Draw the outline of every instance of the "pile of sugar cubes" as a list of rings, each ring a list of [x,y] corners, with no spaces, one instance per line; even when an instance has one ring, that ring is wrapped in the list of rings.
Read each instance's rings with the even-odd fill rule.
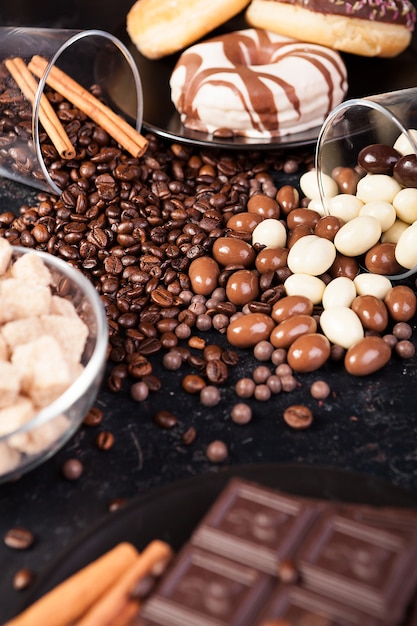
[[[41,425],[18,433],[13,433],[32,419],[40,410],[53,402],[73,383],[83,370],[81,360],[89,330],[69,300],[53,293],[51,273],[41,257],[35,251],[30,251],[12,260],[13,248],[6,239],[0,237],[0,475],[7,473],[19,466],[22,455],[36,455],[49,448],[69,427],[69,419],[64,415],[59,415]]]

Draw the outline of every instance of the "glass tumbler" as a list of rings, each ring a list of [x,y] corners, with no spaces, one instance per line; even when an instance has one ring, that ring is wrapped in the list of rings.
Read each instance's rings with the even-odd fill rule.
[[[51,103],[47,99],[48,82],[57,70],[74,82],[76,91],[100,91],[99,100],[117,117],[115,124],[122,118],[123,124],[139,133],[142,125],[143,106],[141,81],[137,66],[130,52],[119,39],[107,32],[99,30],[84,30],[2,27],[0,31],[0,175],[45,191],[61,194],[63,184],[56,172],[59,158],[69,159],[74,158],[75,151],[71,141],[71,132],[75,132],[76,122],[70,132],[64,133],[67,144],[62,145],[61,126],[58,135],[58,159],[54,160],[50,140],[62,120],[68,122],[71,116],[71,107],[66,111],[59,112],[59,120],[49,115]],[[41,59],[43,64],[36,72],[30,68],[35,59]]]
[[[405,278],[417,272],[417,87],[356,99],[350,99],[340,104],[329,114],[320,131],[316,148],[315,161],[317,176],[318,202],[324,215],[337,215],[336,206],[349,201],[341,195],[345,193],[358,196],[358,213],[353,212],[348,219],[365,215],[374,217],[381,222],[381,235],[369,251],[362,253],[360,265],[366,271],[387,275],[392,280]],[[374,251],[376,261],[366,264],[365,258],[370,259]],[[395,255],[391,260],[384,259],[384,255]],[[386,212],[390,213],[390,219],[386,220]],[[361,224],[366,227],[367,222],[362,220]],[[351,178],[353,186],[347,182]],[[354,237],[353,223],[351,229]]]

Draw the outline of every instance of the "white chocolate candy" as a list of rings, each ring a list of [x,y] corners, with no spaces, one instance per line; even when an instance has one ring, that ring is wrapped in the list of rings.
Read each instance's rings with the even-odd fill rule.
[[[417,220],[417,188],[404,188],[397,193],[393,201],[393,206],[396,212],[397,218],[410,225]]]
[[[320,200],[319,184],[318,183],[317,170],[313,169],[304,173],[300,178],[300,188],[306,197],[312,200]],[[330,198],[338,194],[338,188],[337,184],[332,177],[323,173],[321,175],[321,184],[323,188],[323,194],[325,198]]]
[[[392,203],[395,196],[401,190],[401,186],[393,177],[383,174],[366,174],[363,178],[359,180],[357,187],[357,195],[364,203],[378,200]]]
[[[350,221],[359,215],[364,203],[357,196],[349,194],[338,194],[329,200],[328,205],[328,210],[330,215],[337,217],[346,222]]]
[[[342,254],[351,257],[360,255],[368,251],[371,247],[377,243],[381,235],[381,224],[376,218],[369,216],[358,216],[342,226],[335,236],[334,240],[334,244],[337,250]]]
[[[369,273],[363,273],[358,275],[354,278],[354,282],[356,289],[358,295],[372,295],[382,300],[383,300],[388,292],[392,287],[391,281],[386,276]]]
[[[267,218],[258,224],[255,228],[252,234],[252,245],[259,244],[266,246],[268,248],[276,248],[285,247],[287,242],[287,233],[285,227],[281,221],[271,218]]]
[[[343,276],[337,277],[327,284],[322,297],[322,304],[324,309],[335,307],[349,307],[357,294],[355,285],[353,281],[347,277]]]
[[[359,317],[353,310],[347,307],[340,306],[338,307],[332,307],[324,310],[320,317],[320,325],[323,332],[330,342],[334,344],[339,345],[347,349],[363,338],[364,334],[364,330]]]
[[[321,303],[324,290],[326,285],[320,278],[307,274],[299,273],[301,274],[293,274],[288,277],[284,283],[284,287],[287,295],[301,295],[306,297],[311,300],[313,304],[317,304]]]
[[[382,233],[381,240],[382,243],[397,243],[402,233],[409,225],[401,220],[397,219],[394,223],[389,229]]]
[[[417,264],[417,223],[414,224],[405,229],[401,235],[395,248],[395,258],[405,269],[413,269]]]
[[[294,273],[303,273],[315,276],[323,274],[330,268],[334,261],[336,256],[336,250],[334,244],[327,239],[314,235],[307,235],[297,240],[290,249],[287,260],[287,264],[290,270]]]
[[[403,155],[411,154],[411,153],[415,152],[415,148],[412,144],[407,136],[403,132],[398,138],[394,144],[394,148]],[[417,143],[417,130],[413,129],[408,129],[408,132],[412,140]]]
[[[310,200],[310,201],[307,208],[311,210],[316,211],[321,217],[325,216],[329,214],[329,203],[331,199],[329,198],[323,198],[323,201],[319,199],[314,199]]]
[[[391,228],[395,222],[396,218],[396,212],[392,204],[384,201],[371,201],[363,205],[359,213],[360,216],[370,216],[376,218],[380,222],[382,231],[384,232]]]

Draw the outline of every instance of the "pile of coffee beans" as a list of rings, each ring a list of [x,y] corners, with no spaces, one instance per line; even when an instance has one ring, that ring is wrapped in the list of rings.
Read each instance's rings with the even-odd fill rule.
[[[42,135],[42,154],[51,176],[63,190],[60,197],[40,192],[37,206],[22,206],[18,217],[10,212],[0,214],[0,234],[13,244],[48,251],[80,269],[96,287],[106,312],[109,327],[108,388],[115,393],[129,386],[132,399],[140,402],[163,385],[153,368],[153,355],[163,354],[163,367],[174,372],[186,362],[196,371],[183,377],[183,389],[189,394],[199,394],[202,404],[213,407],[219,400],[216,389],[228,380],[229,370],[239,362],[239,348],[252,348],[255,359],[272,364],[276,371],[254,371],[236,387],[237,399],[253,397],[265,402],[273,394],[296,388],[294,372],[313,371],[330,359],[343,358],[346,348],[332,344],[320,331],[321,302],[310,297],[311,307],[302,309],[308,299],[296,294],[297,318],[283,334],[276,330],[270,342],[270,333],[281,320],[279,302],[290,295],[284,285],[293,274],[286,261],[293,245],[303,236],[315,234],[332,239],[341,223],[306,209],[308,198],[302,198],[297,184],[279,183],[283,173],[295,176],[312,169],[313,157],[311,149],[287,157],[283,151],[222,151],[164,142],[150,133],[148,151],[140,160],[126,154],[105,132],[52,90],[48,95],[76,149],[76,157],[68,161],[61,159],[47,137]],[[29,130],[25,104],[8,85],[0,94],[0,157],[7,158],[14,137]],[[394,314],[392,323],[407,323],[406,333],[395,334],[389,324],[379,332],[365,327],[365,335],[377,335],[392,352],[396,343],[403,343],[397,354],[402,358],[411,358],[414,352],[409,321]],[[353,258],[346,260],[340,255],[319,280],[326,286],[339,276],[351,277],[358,269]],[[212,328],[231,340],[228,348],[206,343],[204,333]],[[240,406],[233,412],[236,422],[248,421],[251,415]],[[176,416],[155,416],[155,422],[167,429]],[[96,443],[103,450],[114,444],[107,439]],[[298,358],[291,346],[298,340]],[[363,304],[361,311],[366,318],[369,310]],[[289,236],[285,245],[282,232]],[[326,397],[324,390],[314,392]],[[308,281],[302,287],[308,293]]]

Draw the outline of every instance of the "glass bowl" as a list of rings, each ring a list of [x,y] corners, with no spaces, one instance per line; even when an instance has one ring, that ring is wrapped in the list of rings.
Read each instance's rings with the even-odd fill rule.
[[[415,227],[417,214],[415,198],[417,183],[417,88],[409,88],[362,98],[347,100],[336,107],[326,119],[320,131],[316,147],[315,162],[318,193],[316,208],[324,215],[336,215],[344,221],[352,221],[352,233],[355,235],[354,218],[366,215],[381,222],[381,233],[379,239],[371,242],[368,256],[376,261],[367,264],[365,254],[359,258],[362,271],[384,274],[392,281],[405,279],[417,272],[417,231]],[[369,222],[358,224],[357,240],[364,239]],[[356,203],[348,199],[351,195],[356,196]],[[404,197],[408,201],[404,207]]]
[[[77,362],[71,360],[69,383],[64,387],[64,377],[56,383],[60,394],[52,394],[50,403],[34,405],[43,407],[35,408],[27,420],[18,407],[27,406],[27,389],[23,390],[22,380],[41,380],[38,389],[45,383],[46,394],[41,397],[48,398],[48,393],[53,387],[46,387],[45,379],[53,385],[54,370],[60,370],[54,364],[54,351],[48,352],[49,362],[35,359],[36,368],[30,369],[30,360],[25,358],[27,343],[17,358],[16,348],[9,358],[12,367],[19,362],[27,371],[17,377],[20,387],[18,403],[0,407],[0,483],[15,480],[56,453],[71,437],[78,428],[95,400],[104,374],[108,339],[106,315],[98,294],[91,283],[76,268],[48,253],[11,245],[12,253],[10,265],[23,255],[34,254],[41,258],[51,274],[50,290],[52,318],[42,318],[46,327],[51,320],[51,329],[55,326],[59,339],[58,353],[67,359],[72,340],[70,329],[82,327],[81,340],[74,341],[79,347]],[[5,336],[7,323],[2,318],[1,336]],[[3,307],[5,302],[4,285],[1,281]],[[57,314],[63,315],[64,325],[60,324]],[[24,344],[27,338],[25,334],[23,339],[16,340]],[[42,367],[47,372],[45,377],[41,377]],[[13,387],[11,379],[5,386]],[[31,317],[34,326],[39,322]],[[69,300],[71,304],[67,304],[64,300]],[[71,316],[76,318],[71,322]],[[12,352],[9,344],[8,351]]]

